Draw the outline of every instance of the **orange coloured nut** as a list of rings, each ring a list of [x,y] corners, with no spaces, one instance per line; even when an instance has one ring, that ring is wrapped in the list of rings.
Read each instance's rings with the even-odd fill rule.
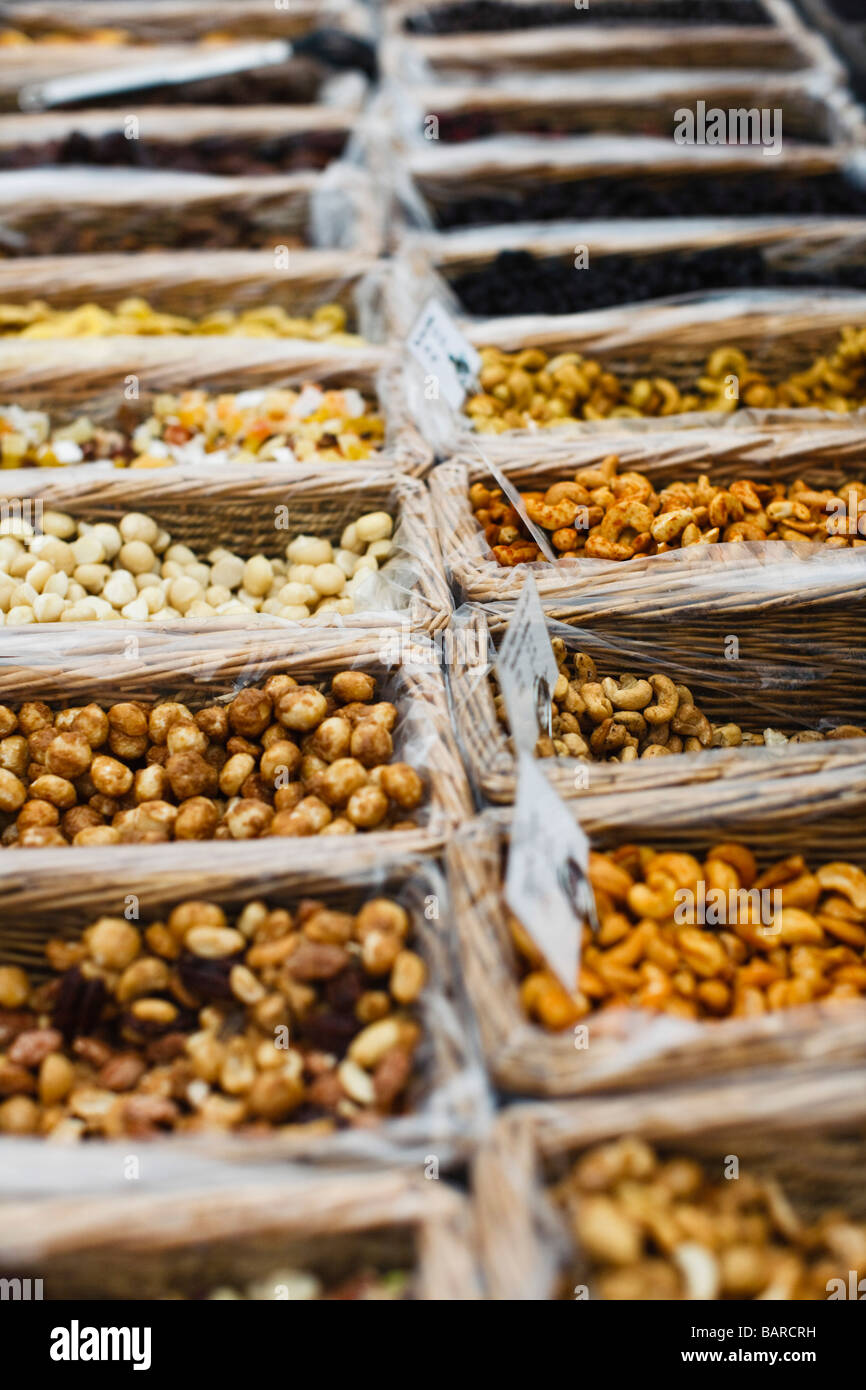
[[[18,712],[18,726],[23,736],[28,736],[41,728],[48,727],[53,724],[54,716],[49,706],[42,701],[33,701],[23,703]]]
[[[375,694],[375,680],[369,674],[358,671],[343,671],[335,675],[332,680],[331,687],[334,696],[343,703],[356,702],[367,702],[372,700]]]
[[[97,755],[91,763],[90,774],[95,787],[99,793],[111,797],[119,797],[126,793],[133,784],[133,771],[123,763],[106,755]]]
[[[293,810],[303,798],[306,793],[305,786],[301,782],[297,781],[277,788],[274,795],[274,807],[277,812]]]
[[[92,748],[100,747],[107,740],[109,733],[109,722],[108,717],[98,704],[91,703],[77,712],[71,726],[73,731],[84,736]]]
[[[247,753],[237,753],[230,757],[219,772],[219,788],[223,795],[230,797],[237,796],[244,782],[254,770],[256,765],[255,758]]]
[[[316,795],[309,795],[298,803],[297,812],[308,820],[313,826],[313,833],[319,833],[332,819],[332,812],[325,802]]]
[[[409,810],[414,809],[420,804],[424,796],[424,784],[418,773],[407,763],[393,763],[382,768],[379,777],[379,784],[386,795],[403,809]]]
[[[278,783],[281,788],[296,774],[301,761],[301,754],[296,744],[284,737],[280,727],[280,737],[270,743],[260,760],[260,774],[271,787]]]
[[[166,744],[169,754],[188,752],[196,752],[203,755],[208,747],[208,737],[192,719],[179,719],[172,724],[167,733]]]
[[[10,707],[4,705],[0,705],[0,738],[6,738],[16,730],[18,726],[18,717]]]
[[[151,741],[158,745],[165,745],[169,730],[176,722],[190,719],[191,715],[186,706],[174,701],[166,701],[157,705],[150,711],[148,719],[148,730]]]
[[[346,806],[346,815],[352,823],[363,829],[370,829],[381,823],[387,813],[389,801],[383,791],[374,785],[361,788],[352,794]]]
[[[719,859],[731,865],[737,872],[741,885],[748,888],[753,884],[757,876],[757,865],[754,855],[746,846],[736,843],[723,843],[715,846],[710,850],[707,856],[708,860]]]
[[[362,764],[353,758],[341,758],[329,765],[313,779],[312,786],[316,793],[328,806],[339,806],[345,804],[354,793],[367,784],[368,776]]]
[[[108,712],[109,729],[111,733],[117,733],[126,735],[132,738],[140,738],[148,734],[148,717],[144,710],[137,704],[130,702],[121,702],[111,707]]]
[[[30,792],[33,797],[46,800],[61,809],[66,809],[76,804],[77,796],[75,787],[70,781],[52,774],[46,774],[37,778],[31,783]]]
[[[61,827],[65,836],[70,840],[74,841],[77,834],[85,829],[103,825],[103,817],[89,806],[79,805],[71,808],[64,813],[61,822]],[[35,805],[43,805],[47,803],[29,803]]]
[[[198,711],[195,716],[195,721],[210,740],[217,742],[223,742],[229,737],[229,722],[227,706],[215,705],[206,707]]]
[[[255,738],[265,730],[271,721],[273,707],[270,696],[263,690],[250,688],[240,692],[228,706],[228,716],[231,727],[236,733],[249,738]]]
[[[224,819],[232,839],[252,839],[267,833],[273,818],[273,811],[266,803],[255,799],[242,799],[229,808]]]
[[[29,759],[29,750],[27,740],[24,736],[19,734],[10,736],[0,741],[0,768],[7,770],[19,776],[23,775],[27,770]]]
[[[313,687],[306,687],[286,691],[279,699],[276,712],[278,720],[286,728],[305,732],[313,729],[327,716],[328,704],[325,696]]]
[[[313,753],[330,763],[348,756],[352,737],[352,728],[347,720],[339,716],[332,716],[323,720],[314,733],[310,742],[310,748]]]
[[[368,768],[387,762],[393,754],[393,742],[388,731],[380,721],[371,719],[357,724],[352,732],[350,748],[352,757]]]
[[[277,810],[270,827],[270,834],[274,836],[297,837],[306,837],[317,833],[313,819],[302,811],[297,807]]]
[[[179,808],[174,824],[174,837],[179,840],[208,840],[212,838],[220,819],[218,811],[213,801],[203,796],[196,796],[185,800]]]
[[[40,826],[44,827],[57,825],[59,820],[59,813],[57,808],[47,801],[35,799],[25,802],[16,818],[16,822],[19,832],[25,829]],[[73,810],[87,808],[71,808]],[[67,815],[72,813],[67,811]]]
[[[73,844],[77,846],[87,846],[120,843],[120,836],[118,831],[111,826],[103,825],[87,826],[78,831],[73,838]]]
[[[137,770],[134,775],[133,792],[136,802],[140,803],[144,801],[164,799],[168,786],[168,779],[164,767],[155,763]]]
[[[173,754],[168,760],[165,768],[173,794],[179,802],[195,796],[206,796],[216,791],[217,785],[217,773],[202,757],[194,753]]]
[[[109,735],[108,745],[112,753],[117,757],[129,761],[137,760],[146,754],[148,743],[147,735],[135,736],[112,730]]]
[[[4,768],[0,768],[0,811],[9,812],[17,811],[24,803],[27,797],[27,790],[24,785],[14,773]],[[52,798],[44,798],[50,801],[54,804]]]
[[[44,848],[65,846],[68,842],[60,830],[55,827],[46,827],[38,826],[24,830],[18,837],[17,844],[22,848]]]
[[[83,734],[72,732],[65,732],[56,736],[46,748],[44,761],[50,772],[71,780],[79,776],[87,770],[92,758],[91,746]]]

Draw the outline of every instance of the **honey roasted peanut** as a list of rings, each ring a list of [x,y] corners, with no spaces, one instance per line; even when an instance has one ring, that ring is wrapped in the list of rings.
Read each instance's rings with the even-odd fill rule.
[[[658,852],[648,846],[624,845],[608,854],[590,853],[590,879],[595,893],[599,927],[597,933],[584,925],[580,966],[574,993],[569,993],[550,970],[520,922],[509,913],[509,929],[525,970],[518,989],[525,1013],[543,1027],[557,1032],[602,1009],[633,1008],[698,1020],[756,1016],[812,1002],[841,1002],[866,995],[866,874],[859,866],[837,860],[812,868],[797,854],[760,869],[746,844],[726,843],[713,846],[702,861],[691,854]]]

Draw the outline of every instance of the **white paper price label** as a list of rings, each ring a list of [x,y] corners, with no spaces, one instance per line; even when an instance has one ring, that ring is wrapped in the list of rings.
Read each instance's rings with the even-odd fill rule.
[[[588,872],[590,842],[533,757],[521,750],[518,760],[518,784],[505,887],[506,900],[544,956],[547,964],[570,994],[576,989],[584,921],[595,924],[595,905]]]
[[[550,732],[551,701],[558,676],[558,671],[535,581],[531,574],[525,582],[499,650],[496,663],[500,685],[505,701],[515,747],[533,752],[540,731]]]
[[[530,519],[524,502],[517,488],[512,484],[503,471],[493,460],[488,458],[476,444],[476,451],[508,500],[519,516],[544,557],[548,562],[557,563],[557,557],[543,531]]]
[[[438,300],[430,298],[415,323],[408,338],[408,349],[427,371],[438,379],[440,393],[455,410],[463,405],[468,390],[476,380],[482,364],[480,355],[464,336],[448,312]]]

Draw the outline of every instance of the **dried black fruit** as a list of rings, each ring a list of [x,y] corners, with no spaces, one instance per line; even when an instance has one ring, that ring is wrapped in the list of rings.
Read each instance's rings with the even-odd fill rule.
[[[324,995],[328,1005],[339,1013],[349,1013],[354,1017],[355,1007],[365,988],[365,973],[360,963],[353,960],[348,966],[327,982],[324,988]]]
[[[296,1030],[301,1040],[307,1042],[314,1048],[340,1057],[344,1056],[352,1040],[359,1031],[358,1021],[353,1016],[329,1011],[323,1011],[309,1015],[297,1023]]]
[[[560,27],[580,24],[587,26],[651,23],[655,27],[667,24],[765,26],[771,22],[767,11],[755,0],[607,0],[603,7],[587,9],[560,3],[513,4],[500,0],[455,0],[455,3],[442,5],[408,16],[403,27],[410,33],[452,34],[470,32],[503,32],[534,27]]]
[[[232,967],[239,961],[239,956],[208,959],[185,953],[178,963],[178,971],[183,987],[202,1001],[234,998],[229,981]]]
[[[67,1041],[77,1035],[87,1035],[94,1031],[100,1021],[109,994],[101,978],[86,978],[78,967],[72,967],[61,976],[60,985],[52,1014],[53,1023],[64,1035]]]

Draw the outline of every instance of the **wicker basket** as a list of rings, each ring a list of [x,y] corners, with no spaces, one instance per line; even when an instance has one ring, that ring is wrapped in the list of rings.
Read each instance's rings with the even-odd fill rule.
[[[806,606],[767,612],[753,607],[732,621],[729,613],[681,611],[674,627],[668,615],[580,626],[549,620],[550,635],[560,637],[569,649],[585,652],[596,661],[600,674],[619,678],[624,669],[645,677],[659,671],[691,688],[697,704],[715,724],[736,722],[747,732],[761,733],[767,726],[791,732],[845,724],[866,728],[866,622],[853,603],[813,611]],[[582,815],[588,798],[666,794],[672,787],[689,787],[706,793],[719,782],[782,779],[813,772],[846,774],[853,761],[866,763],[866,738],[790,744],[782,747],[730,747],[628,762],[588,762],[569,757],[546,758],[540,763],[561,798],[580,800]],[[461,609],[449,633],[449,686],[456,729],[472,784],[482,797],[499,804],[513,804],[516,788],[516,762],[507,733],[497,718],[490,675],[495,650],[489,627],[501,638],[509,615],[505,606],[493,610]],[[723,657],[733,624],[744,657],[731,662]]]
[[[4,258],[42,254],[148,251],[161,247],[184,249],[197,246],[207,252],[217,237],[230,249],[234,237],[243,250],[258,244],[274,256],[277,248],[299,241],[299,248],[289,250],[288,259],[308,246],[376,254],[382,246],[382,211],[368,176],[361,168],[336,161],[322,172],[230,177],[124,168],[67,168],[27,169],[5,174],[0,185],[0,253]],[[63,206],[63,226],[58,230],[57,205]]]
[[[501,74],[544,70],[579,71],[638,68],[729,68],[733,52],[740,68],[792,70],[815,66],[830,67],[835,61],[826,45],[804,26],[787,0],[763,0],[769,21],[766,27],[712,25],[659,26],[642,24],[615,27],[593,26],[593,12],[587,13],[579,25],[528,29],[514,32],[423,36],[403,32],[407,16],[436,6],[411,1],[387,6],[383,64],[387,74],[400,78],[422,66],[440,80],[483,79]],[[603,12],[603,0],[595,0],[598,15]]]
[[[648,1095],[512,1108],[504,1113],[476,1161],[474,1190],[482,1261],[488,1296],[497,1300],[545,1300],[563,1297],[568,1273],[586,1282],[586,1265],[569,1238],[565,1221],[546,1196],[548,1183],[558,1180],[587,1148],[625,1136],[639,1136],[668,1152],[690,1155],[721,1172],[726,1156],[736,1154],[743,1171],[774,1178],[806,1219],[841,1206],[853,1220],[866,1220],[862,1175],[866,1146],[866,1110],[862,1100],[864,1073],[860,1068],[822,1071],[799,1070],[780,1085],[778,1077],[765,1074],[752,1079]]]
[[[611,134],[633,138],[638,152],[644,138],[671,139],[680,109],[694,109],[700,99],[709,108],[779,110],[786,143],[823,146],[863,144],[863,115],[833,72],[784,75],[734,72],[669,72],[620,75],[593,74],[586,76],[553,73],[474,85],[408,84],[400,91],[406,110],[403,121],[409,140],[423,145],[430,116],[438,118],[437,138],[443,160],[454,143],[463,144],[483,156],[487,138],[554,134],[574,138]]]
[[[859,20],[846,22],[835,12],[832,0],[799,0],[805,21],[830,44],[832,50],[840,58],[851,75],[856,89],[861,97],[866,93],[866,16],[861,14]]]
[[[451,299],[457,316],[465,313],[451,285],[457,278],[491,266],[502,252],[523,251],[537,258],[561,259],[563,274],[572,272],[576,247],[587,245],[592,266],[609,256],[630,256],[637,262],[677,252],[689,254],[742,247],[758,249],[785,268],[798,269],[814,265],[819,276],[826,266],[861,263],[866,247],[866,219],[747,218],[613,221],[593,223],[589,230],[585,223],[511,224],[445,232],[402,232],[395,271],[384,285],[391,321],[403,335],[409,332],[424,300],[434,292]],[[709,292],[689,297],[689,302],[716,297]],[[496,328],[505,324],[509,316],[501,316]],[[652,301],[639,300],[637,306],[645,306]],[[0,262],[0,288],[4,269]]]
[[[691,547],[622,562],[581,559],[505,567],[496,561],[469,503],[469,486],[478,480],[496,486],[483,456],[469,447],[463,455],[432,470],[430,484],[446,570],[454,589],[470,602],[493,603],[517,599],[529,572],[554,616],[630,615],[638,603],[642,612],[673,614],[696,605],[733,610],[856,595],[861,589],[866,562],[862,548],[828,552],[821,543],[750,542]],[[800,476],[819,486],[835,486],[851,476],[866,476],[866,443],[855,429],[805,427],[771,434],[733,427],[719,431],[670,430],[667,434],[560,440],[533,444],[503,460],[506,474],[517,488],[542,489],[615,452],[622,468],[646,473],[662,485],[678,478],[695,479],[704,473],[723,483],[746,477],[761,482],[792,481]],[[491,444],[509,436],[476,436],[485,457],[496,456]]]
[[[866,295],[860,292],[806,291],[726,292],[694,302],[638,305],[581,314],[463,321],[462,328],[472,345],[512,351],[538,346],[552,355],[570,350],[601,361],[606,369],[628,382],[647,376],[667,378],[682,390],[689,390],[702,374],[709,354],[718,346],[735,345],[773,382],[808,368],[818,356],[835,349],[842,327],[866,325]],[[567,456],[582,437],[606,446],[604,452],[617,452],[620,437],[713,428],[722,447],[729,432],[796,432],[793,448],[805,429],[816,429],[818,439],[837,437],[837,447],[851,447],[845,436],[862,434],[866,407],[844,414],[818,409],[740,409],[732,413],[700,411],[659,417],[576,420],[556,428],[515,429],[499,434],[477,433],[465,412],[452,410],[444,400],[427,401],[421,367],[413,363],[405,375],[410,408],[420,429],[444,459],[451,454],[478,459],[480,450],[494,460],[514,467]]]
[[[3,1206],[0,1263],[4,1278],[38,1268],[45,1300],[148,1300],[172,1297],[201,1298],[218,1285],[236,1286],[288,1268],[313,1270],[327,1283],[350,1277],[358,1268],[404,1268],[412,1272],[412,1297],[421,1300],[476,1300],[480,1295],[474,1234],[468,1201],[445,1183],[429,1183],[396,1169],[376,1174],[314,1175],[289,1168],[282,1177],[252,1184],[247,1173],[234,1171],[230,1185],[201,1187],[190,1191],[86,1198],[71,1196]]]
[[[146,1145],[156,1162],[177,1163],[188,1174],[200,1163],[243,1162],[261,1164],[292,1158],[323,1162],[352,1160],[380,1165],[388,1161],[421,1162],[433,1155],[442,1166],[452,1166],[473,1144],[489,1120],[489,1100],[455,964],[454,942],[440,927],[451,918],[447,888],[439,870],[428,858],[402,854],[398,835],[390,846],[342,848],[323,859],[305,855],[287,859],[259,844],[245,863],[224,852],[203,873],[187,855],[163,854],[161,864],[126,850],[80,869],[77,853],[41,869],[36,861],[7,877],[2,873],[3,911],[0,917],[0,962],[25,967],[37,980],[48,976],[43,947],[52,936],[77,939],[84,928],[101,916],[125,913],[132,893],[139,904],[142,923],[164,917],[177,902],[201,897],[224,906],[229,917],[252,898],[293,909],[303,898],[318,897],[337,909],[356,912],[365,900],[383,894],[402,902],[412,921],[412,946],[427,961],[428,981],[414,1009],[424,1030],[404,1113],[384,1118],[378,1126],[325,1131],[320,1124],[285,1124],[251,1137],[215,1130],[207,1134],[162,1136]],[[30,1191],[34,1164],[44,1185],[58,1189],[110,1190],[123,1173],[121,1156],[131,1142],[129,1138],[90,1142],[62,1151],[40,1139],[6,1139],[0,1146],[4,1191],[16,1187],[18,1169],[29,1176],[22,1180]],[[58,903],[63,903],[62,921],[58,922]]]
[[[466,826],[451,840],[448,849],[449,880],[463,959],[463,975],[476,1015],[491,1079],[503,1089],[516,1094],[560,1097],[598,1091],[655,1086],[770,1065],[784,1068],[803,1060],[839,1063],[866,1055],[866,1002],[859,999],[839,1008],[817,1003],[746,1018],[703,1022],[678,1019],[634,1009],[604,1011],[587,1017],[589,1048],[578,1049],[572,1033],[552,1033],[527,1020],[519,999],[518,963],[508,928],[502,886],[509,814],[489,811]],[[596,848],[605,849],[627,841],[697,853],[722,839],[749,843],[762,863],[800,852],[811,862],[845,858],[866,867],[866,758],[850,763],[848,767],[757,784],[744,780],[714,785],[710,802],[699,788],[669,788],[663,795],[601,797],[584,803],[580,820]]]
[[[194,708],[233,696],[245,685],[266,680],[272,674],[285,671],[302,681],[323,681],[345,667],[366,671],[379,681],[382,698],[392,700],[399,714],[394,736],[396,759],[414,762],[426,777],[429,792],[418,828],[398,832],[370,832],[357,839],[359,855],[372,862],[395,846],[405,853],[432,853],[439,850],[453,827],[472,813],[468,786],[453,735],[436,649],[424,636],[413,638],[410,656],[400,665],[400,642],[395,652],[389,631],[285,628],[274,634],[263,632],[241,638],[239,632],[151,633],[144,624],[134,635],[119,630],[91,635],[65,631],[62,623],[48,635],[41,651],[32,642],[26,656],[8,649],[0,652],[0,701],[15,704],[35,698],[60,706],[92,700],[113,703],[122,697],[148,704],[170,695]],[[267,840],[136,845],[134,858],[140,867],[167,872],[175,863],[211,877],[227,864],[237,874],[275,862],[283,866],[328,866],[336,854],[329,837],[289,841]],[[90,871],[98,875],[115,861],[112,851],[124,854],[122,846],[0,850],[0,884],[5,895],[22,872],[46,873],[56,864],[61,872]]]
[[[433,456],[409,416],[402,382],[404,369],[397,356],[380,347],[344,347],[286,339],[248,339],[228,337],[119,337],[109,339],[0,341],[0,399],[30,408],[49,409],[53,422],[85,414],[97,422],[110,424],[122,417],[147,418],[154,394],[200,387],[223,392],[301,385],[310,380],[339,389],[354,386],[376,400],[386,422],[385,448],[351,467],[379,471],[385,469],[417,475],[427,472]],[[32,469],[4,470],[4,488],[10,496],[33,487]],[[119,475],[110,464],[70,466],[87,478]],[[174,468],[160,469],[160,485],[170,485]],[[250,477],[271,470],[271,464],[250,465]],[[137,393],[127,400],[126,390],[133,387]]]
[[[275,7],[272,0],[243,0],[242,5],[233,0],[174,0],[145,8],[138,5],[136,0],[78,0],[74,7],[56,0],[16,0],[2,7],[2,23],[33,35],[59,29],[74,33],[103,28],[119,28],[142,39],[159,41],[187,40],[217,32],[247,39],[265,37],[292,38],[325,25],[363,34],[369,30],[370,20],[365,7],[353,0],[292,0],[291,8]]]
[[[347,628],[404,623],[409,628],[435,632],[447,623],[452,601],[445,578],[427,489],[420,481],[397,472],[358,468],[348,464],[335,475],[320,468],[275,466],[273,471],[227,465],[208,477],[199,469],[178,466],[167,470],[116,470],[108,477],[80,477],[98,471],[91,467],[73,468],[48,479],[40,469],[20,470],[24,486],[17,489],[16,499],[36,496],[43,507],[63,511],[88,521],[117,521],[128,511],[143,512],[155,518],[178,541],[204,556],[215,546],[227,545],[246,558],[257,553],[283,558],[288,537],[303,534],[326,536],[337,547],[344,527],[366,512],[387,511],[395,518],[394,553],[381,573],[384,580],[366,606],[345,619]],[[217,628],[285,626],[285,620],[267,614],[215,619]],[[208,620],[152,620],[143,625],[171,630],[208,631]],[[332,625],[333,613],[301,620],[304,629]],[[21,630],[0,630],[0,648],[13,640],[20,654]],[[275,529],[277,509],[287,508],[290,531]],[[136,628],[120,618],[119,624],[125,632]],[[0,511],[3,505],[3,482],[0,474]]]

